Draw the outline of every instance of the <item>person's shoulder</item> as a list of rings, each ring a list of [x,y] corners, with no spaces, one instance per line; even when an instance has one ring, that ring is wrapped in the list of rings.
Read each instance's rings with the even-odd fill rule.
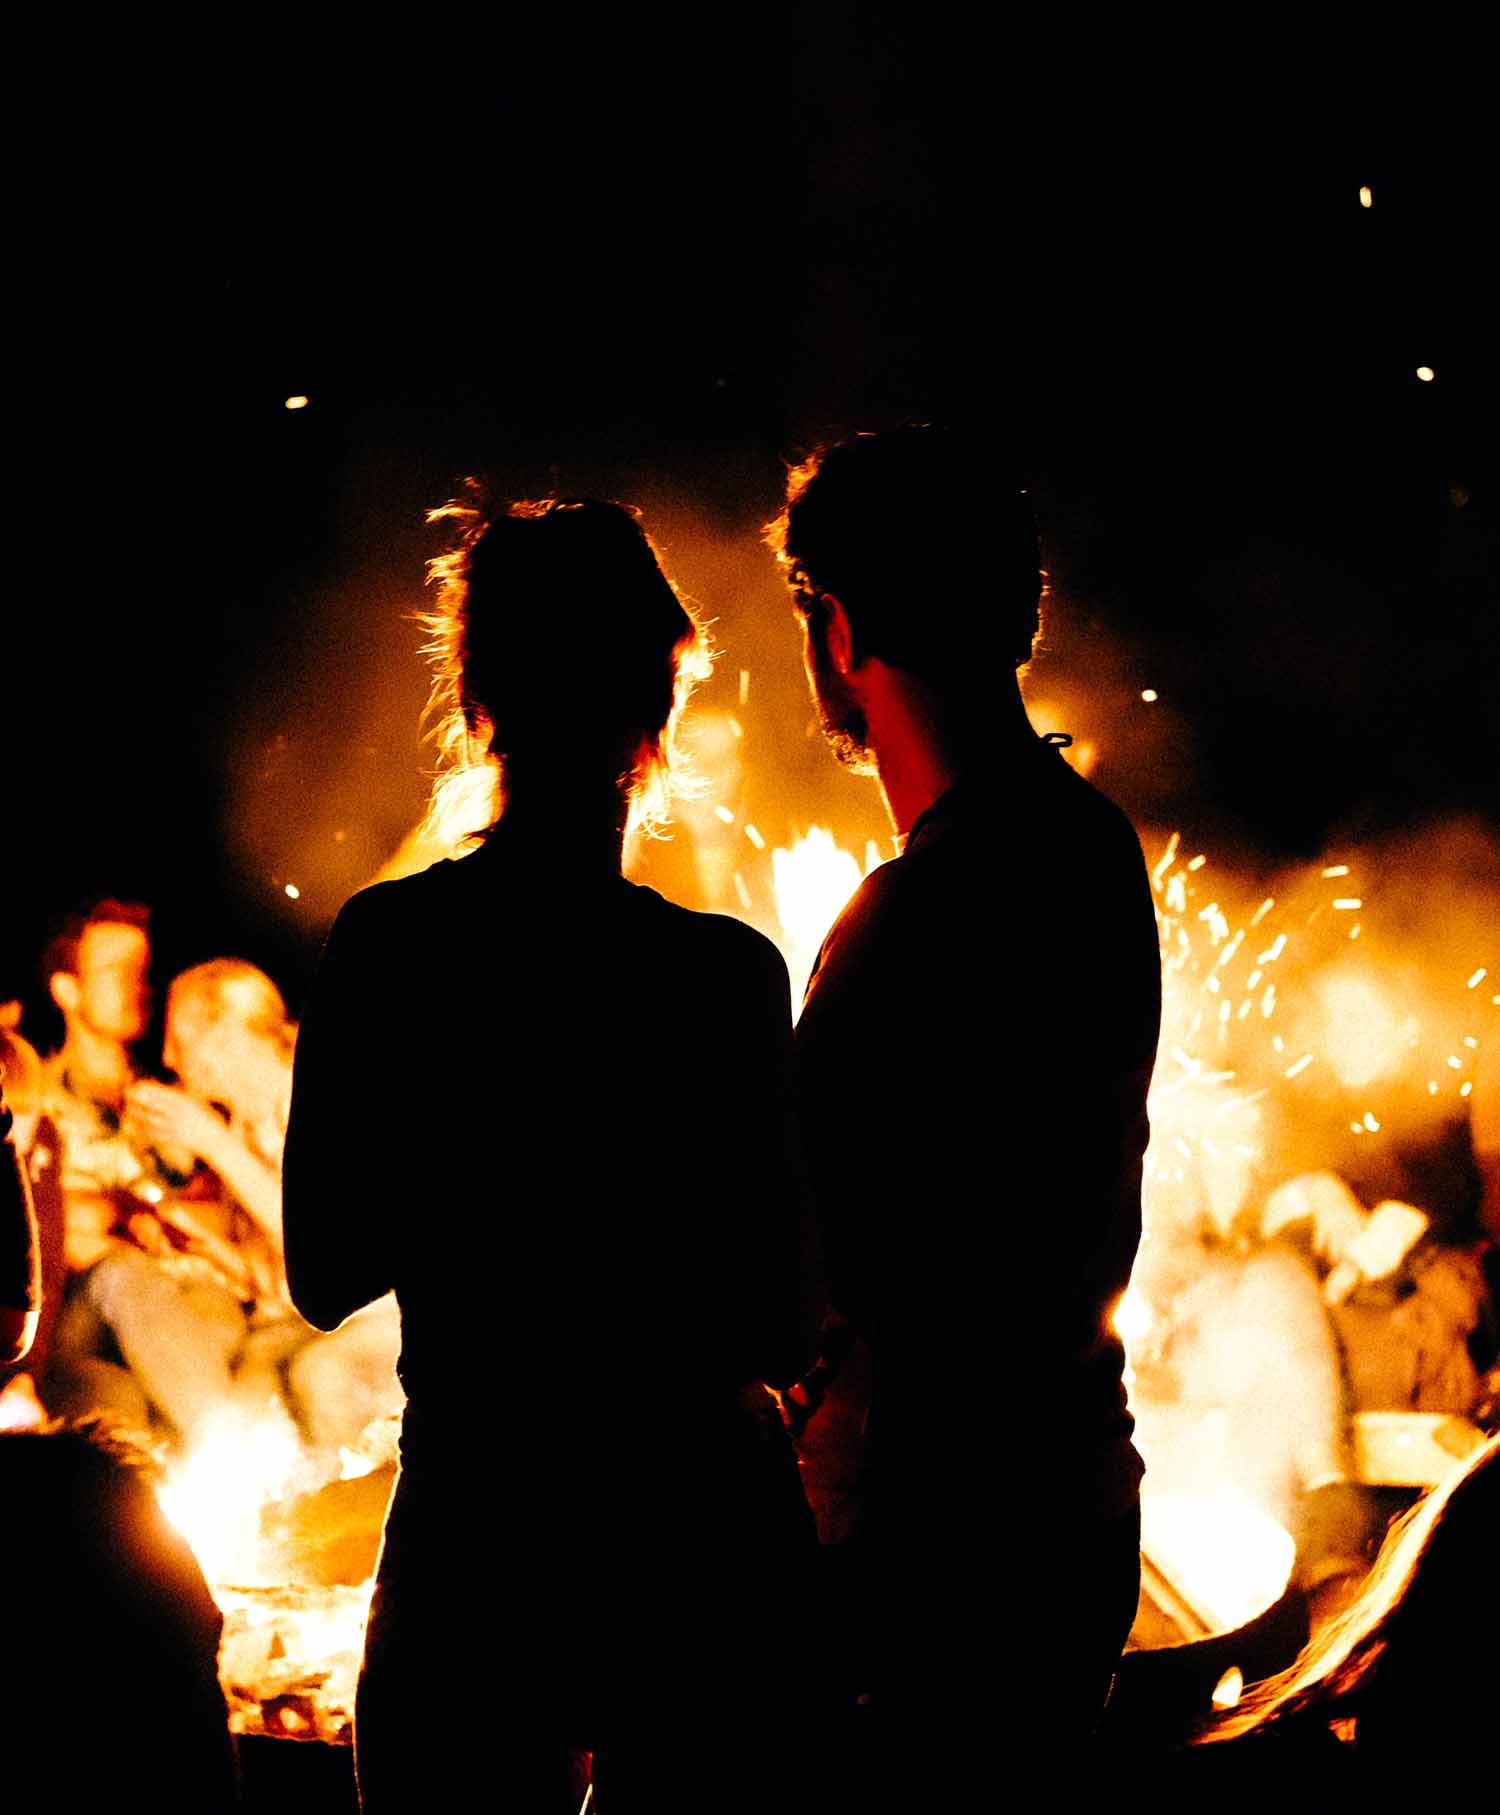
[[[689,909],[671,901],[645,885],[632,885],[638,910],[656,920],[669,936],[694,953],[701,961],[732,970],[775,978],[783,989],[789,988],[785,962],[777,946],[758,930],[730,915]]]
[[[1133,825],[1125,811],[1095,783],[1070,765],[1058,752],[1048,765],[1050,777],[1066,801],[1069,810],[1099,829],[1102,834],[1124,841],[1139,849],[1139,841]]]
[[[339,988],[337,978],[350,986],[372,968],[383,974],[415,965],[419,970],[427,961],[444,923],[443,896],[448,881],[439,873],[459,867],[445,861],[410,876],[376,882],[345,899],[324,939],[318,970],[320,993]]]
[[[334,922],[334,933],[343,937],[389,927],[427,911],[435,900],[452,885],[452,876],[460,866],[450,860],[440,860],[426,869],[407,876],[375,882],[347,897]]]
[[[1117,875],[1124,886],[1132,889],[1146,877],[1146,860],[1140,837],[1129,815],[1108,794],[1065,761],[1059,751],[1047,763],[1048,778],[1047,799],[1037,804],[1047,820],[1046,835],[1070,864],[1083,864],[1098,873]]]

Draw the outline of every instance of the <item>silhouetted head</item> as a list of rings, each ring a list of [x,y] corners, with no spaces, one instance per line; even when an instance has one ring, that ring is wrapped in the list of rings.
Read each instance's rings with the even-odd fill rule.
[[[451,757],[460,743],[498,760],[507,798],[529,795],[561,799],[609,786],[626,802],[659,789],[665,775],[674,720],[693,679],[703,672],[699,628],[662,571],[654,550],[634,512],[613,502],[553,500],[516,503],[492,515],[462,505],[435,513],[465,522],[460,548],[431,565],[442,592],[428,622],[437,677],[434,702],[450,714],[441,736]]]
[[[1041,572],[1035,523],[1022,490],[995,468],[993,450],[944,428],[911,426],[880,434],[862,434],[813,456],[790,473],[787,506],[767,534],[785,570],[807,631],[810,674],[829,735],[846,758],[865,741],[856,706],[828,657],[825,630],[828,597],[843,605],[859,661],[870,655],[920,682],[951,738],[981,737],[999,673],[1006,676],[1029,662],[1040,625]]]
[[[103,899],[81,914],[71,916],[47,946],[43,960],[44,980],[69,1029],[76,1023],[95,1036],[125,1045],[139,1039],[146,1029],[150,1008],[148,973],[150,955],[148,910],[137,904]]]

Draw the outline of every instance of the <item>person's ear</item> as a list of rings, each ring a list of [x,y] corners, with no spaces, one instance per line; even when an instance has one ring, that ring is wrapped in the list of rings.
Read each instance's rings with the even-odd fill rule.
[[[78,978],[71,973],[60,971],[51,974],[49,978],[49,990],[55,1004],[67,1016],[76,1012],[81,998],[81,990]]]
[[[826,592],[822,597],[826,628],[826,641],[830,660],[838,675],[847,676],[856,665],[856,658],[853,635],[845,610],[835,595]]]

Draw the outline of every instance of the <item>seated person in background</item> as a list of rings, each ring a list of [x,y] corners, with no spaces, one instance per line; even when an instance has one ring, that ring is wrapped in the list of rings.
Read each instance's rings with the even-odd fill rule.
[[[185,1182],[160,1156],[143,1148],[124,1126],[126,1093],[137,1075],[130,1049],[145,1035],[150,1015],[148,911],[142,906],[105,899],[67,921],[45,951],[43,969],[47,987],[64,1023],[63,1045],[46,1060],[45,1105],[62,1145],[68,1269],[84,1272],[119,1238],[129,1214],[152,1194]]]
[[[1343,1783],[1357,1772],[1359,1780],[1388,1787],[1391,1766],[1418,1762],[1439,1781],[1462,1784],[1462,1763],[1480,1763],[1491,1740],[1495,1709],[1500,1706],[1500,1654],[1494,1639],[1500,1600],[1494,1572],[1496,1535],[1500,1530],[1500,1441],[1497,1436],[1392,1528],[1368,1581],[1336,1622],[1324,1629],[1288,1672],[1253,1687],[1233,1711],[1217,1717],[1200,1737],[1202,1745],[1237,1741],[1221,1761],[1242,1789],[1257,1761],[1267,1770],[1266,1788],[1296,1766],[1300,1788],[1310,1788],[1299,1767],[1322,1762]]]
[[[1301,1175],[1276,1188],[1266,1201],[1262,1227],[1268,1237],[1307,1231],[1323,1299],[1340,1344],[1350,1411],[1409,1411],[1468,1414],[1477,1395],[1479,1369],[1493,1360],[1492,1319],[1480,1256],[1474,1249],[1439,1239],[1426,1208],[1385,1198],[1368,1211],[1342,1177],[1327,1171]]]
[[[280,1392],[287,1386],[316,1444],[332,1452],[355,1441],[366,1424],[400,1404],[394,1372],[400,1330],[391,1312],[379,1310],[359,1324],[322,1338],[294,1312],[287,1296],[282,1258],[280,1165],[290,1091],[294,1031],[271,978],[243,960],[221,959],[192,968],[173,981],[168,997],[163,1059],[181,1083],[135,1082],[128,1091],[126,1121],[132,1133],[200,1187],[160,1196],[152,1212],[131,1217],[133,1244],[108,1254],[91,1271],[86,1296],[152,1404],[188,1443],[230,1404],[248,1417],[285,1415]],[[205,1167],[218,1185],[211,1193],[201,1188]]]
[[[213,1815],[240,1807],[234,1751],[215,1665],[222,1621],[188,1545],[164,1520],[137,1452],[78,1430],[45,1431],[0,1433],[0,1555],[5,1563],[5,1667],[0,1705],[0,1742],[14,1806],[89,1809],[140,1806],[172,1815]]]
[[[149,1421],[148,1402],[117,1353],[100,1347],[93,1313],[78,1310],[80,1286],[96,1262],[130,1239],[131,1218],[187,1179],[140,1143],[125,1123],[126,1092],[137,1076],[130,1049],[146,1032],[150,1012],[148,911],[139,905],[106,899],[67,920],[44,954],[42,974],[65,1027],[62,1047],[45,1061],[41,1107],[45,1118],[29,1149],[35,1186],[38,1167],[55,1169],[62,1202],[67,1295],[56,1307],[56,1342],[39,1356],[39,1382],[50,1409],[62,1413],[105,1412],[126,1425],[143,1429]]]

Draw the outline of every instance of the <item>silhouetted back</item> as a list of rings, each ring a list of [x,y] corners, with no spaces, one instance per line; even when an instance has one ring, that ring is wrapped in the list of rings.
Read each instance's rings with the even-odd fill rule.
[[[286,1165],[291,1272],[326,1268],[330,1244],[378,1291],[395,1289],[401,1306],[410,1434],[431,1425],[458,1437],[503,1408],[506,1427],[552,1449],[637,1428],[642,1410],[631,1389],[671,1379],[685,1409],[721,1401],[750,1378],[784,1379],[795,1365],[795,1213],[782,1167],[788,1039],[785,970],[773,947],[736,921],[688,913],[616,875],[579,872],[561,842],[518,839],[504,820],[478,853],[355,897],[340,916],[302,1032]]]
[[[697,1808],[725,1760],[716,1807],[765,1808],[776,1738],[754,1718],[760,1686],[790,1669],[786,1632],[813,1535],[790,1447],[766,1395],[741,1401],[752,1381],[790,1381],[806,1359],[799,1340],[799,1207],[788,1169],[790,1020],[787,970],[770,942],[734,921],[684,912],[618,873],[624,825],[662,778],[695,630],[630,512],[595,502],[513,505],[434,566],[443,589],[431,626],[446,750],[462,763],[478,743],[503,777],[505,812],[475,854],[357,895],[338,917],[298,1045],[284,1175],[287,1273],[298,1308],[325,1327],[392,1289],[401,1307],[402,1471],[387,1523],[356,1715],[356,1761],[367,1811],[446,1805],[489,1778],[505,1807],[574,1815],[569,1750],[596,1752],[602,1810]],[[444,1659],[442,1706],[431,1695],[432,1659]]]

